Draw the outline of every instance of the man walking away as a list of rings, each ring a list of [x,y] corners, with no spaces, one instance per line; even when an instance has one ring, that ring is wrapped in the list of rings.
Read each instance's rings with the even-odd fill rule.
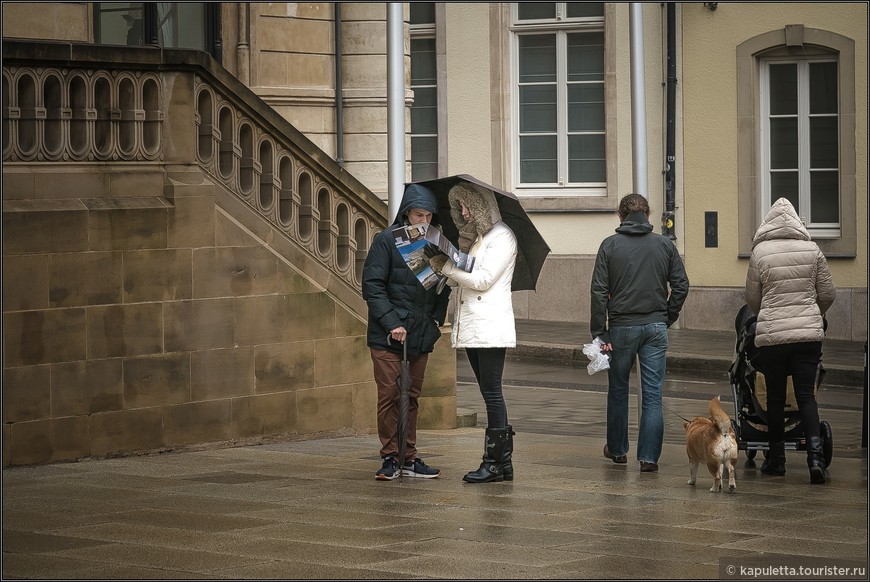
[[[676,321],[688,293],[689,284],[682,261],[673,242],[668,238],[653,232],[653,227],[649,222],[650,209],[647,200],[639,194],[628,194],[620,201],[617,213],[620,223],[615,233],[601,243],[596,257],[591,284],[591,306],[590,329],[593,340],[598,336],[602,343],[601,350],[612,356],[608,373],[607,421],[607,442],[604,448],[604,456],[616,463],[626,463],[629,448],[628,437],[629,378],[635,359],[639,358],[642,398],[637,445],[637,457],[642,472],[657,472],[663,441],[662,386],[665,374],[668,343],[667,329]]]

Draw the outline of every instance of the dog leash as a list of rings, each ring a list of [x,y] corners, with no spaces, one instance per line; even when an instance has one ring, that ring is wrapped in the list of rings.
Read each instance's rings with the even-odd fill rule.
[[[662,407],[666,409],[674,414],[681,419],[686,422],[691,422],[690,420],[685,418],[668,407],[663,403],[662,402]]]

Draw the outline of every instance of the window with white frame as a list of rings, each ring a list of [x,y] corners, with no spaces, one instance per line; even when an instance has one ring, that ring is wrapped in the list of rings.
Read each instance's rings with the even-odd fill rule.
[[[773,202],[783,196],[790,201],[814,238],[840,237],[840,181],[838,63],[836,57],[811,58],[786,58],[766,59],[761,62],[762,166],[762,217]]]
[[[518,190],[530,195],[605,195],[607,183],[605,96],[605,58],[604,3],[582,2],[555,3],[526,2],[514,4],[513,23],[513,54],[514,86],[512,103],[514,124],[513,139],[513,180]]]
[[[411,42],[411,88],[415,96],[411,109],[411,176],[413,181],[432,179],[438,177],[438,91],[436,58],[435,15],[435,4],[430,2],[413,2],[410,6]]]

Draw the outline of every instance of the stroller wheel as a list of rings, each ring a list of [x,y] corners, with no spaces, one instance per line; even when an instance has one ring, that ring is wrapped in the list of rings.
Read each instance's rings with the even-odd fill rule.
[[[753,460],[756,456],[757,452],[758,451],[754,449],[750,450],[746,449],[746,456],[749,460]]]
[[[826,467],[830,467],[833,454],[833,439],[831,425],[826,421],[820,421],[820,435],[822,442],[823,455]]]

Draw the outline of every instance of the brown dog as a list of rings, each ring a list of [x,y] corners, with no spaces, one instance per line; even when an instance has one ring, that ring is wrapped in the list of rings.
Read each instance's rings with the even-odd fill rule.
[[[688,422],[683,423],[686,433],[686,445],[690,466],[690,477],[688,484],[695,485],[699,463],[704,463],[715,480],[710,492],[721,492],[722,486],[723,469],[727,466],[729,477],[729,492],[736,491],[735,466],[738,456],[738,447],[730,418],[722,408],[719,395],[709,402],[709,418],[697,417]]]

